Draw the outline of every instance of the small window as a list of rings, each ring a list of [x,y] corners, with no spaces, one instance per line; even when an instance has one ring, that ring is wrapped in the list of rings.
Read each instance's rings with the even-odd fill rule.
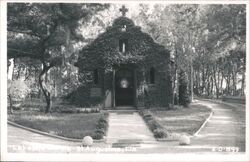
[[[126,39],[123,39],[119,40],[119,51],[123,53],[125,53],[128,49],[128,40]]]
[[[94,84],[98,84],[99,78],[98,69],[95,69],[94,72]]]
[[[155,70],[152,66],[150,69],[150,84],[154,84],[155,82]]]

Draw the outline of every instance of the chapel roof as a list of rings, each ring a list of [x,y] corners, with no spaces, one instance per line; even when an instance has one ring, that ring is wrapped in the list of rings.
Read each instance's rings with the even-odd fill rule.
[[[109,61],[112,59],[122,58],[123,57],[127,57],[126,54],[124,56],[119,54],[119,40],[124,39],[128,39],[129,52],[128,52],[131,58],[139,56],[145,56],[144,60],[151,57],[155,59],[161,58],[163,56],[156,56],[159,55],[169,55],[169,51],[164,46],[157,43],[152,38],[148,33],[142,32],[140,27],[135,25],[135,23],[130,19],[126,17],[124,13],[122,15],[114,20],[112,26],[109,26],[104,33],[100,34],[95,40],[83,48],[80,52],[81,53],[75,66],[80,67],[89,63],[95,65],[100,64],[100,67],[102,63]],[[166,57],[163,58],[167,58],[170,56]],[[122,29],[125,28],[125,30]]]

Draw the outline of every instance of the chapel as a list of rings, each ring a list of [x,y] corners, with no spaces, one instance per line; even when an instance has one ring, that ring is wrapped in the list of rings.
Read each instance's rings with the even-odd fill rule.
[[[92,42],[80,51],[78,60],[75,65],[79,68],[79,74],[82,84],[74,93],[71,98],[71,101],[78,105],[85,106],[99,106],[104,109],[123,109],[130,108],[134,109],[149,108],[155,108],[162,107],[167,108],[172,101],[171,65],[170,56],[170,51],[163,46],[155,42],[149,34],[142,32],[140,27],[135,25],[133,21],[125,16],[128,9],[123,6],[120,10],[122,14],[121,16],[114,20],[112,26],[108,27],[105,32],[101,34]]]

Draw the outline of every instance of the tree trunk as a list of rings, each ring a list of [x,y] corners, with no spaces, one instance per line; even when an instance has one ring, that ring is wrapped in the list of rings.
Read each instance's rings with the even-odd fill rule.
[[[214,83],[216,91],[216,97],[218,100],[219,96],[219,84],[218,86],[219,82],[218,84],[219,80],[219,71],[218,74],[218,78],[216,78],[216,75],[217,67],[215,64],[213,67],[214,81]]]
[[[193,72],[194,74],[193,69],[193,63],[191,63],[191,74],[190,81],[191,79],[190,84],[190,89],[191,87],[190,92],[191,92],[190,97],[191,102],[193,102],[193,87],[194,87],[193,83],[194,77],[193,79],[194,75]]]
[[[242,76],[241,89],[241,95],[244,96],[245,94],[245,76],[246,72],[245,74],[246,70],[246,57],[243,57],[243,69]]]
[[[11,95],[8,95],[10,105],[9,110],[10,108],[10,114],[13,114],[13,106],[12,99]]]
[[[197,71],[196,76],[197,84],[196,89],[197,87],[197,94],[200,95],[200,86],[201,88],[200,81],[200,68],[198,68]]]
[[[10,59],[8,61],[7,75],[8,80],[12,80],[13,79],[14,67],[14,58]]]
[[[214,84],[214,80],[212,75],[211,77],[211,90],[210,94],[212,95],[212,98],[214,98],[213,95]]]
[[[224,89],[223,88],[224,74],[222,73],[220,84],[220,86],[221,94],[224,95],[224,90],[223,92]]]
[[[43,69],[39,76],[39,84],[45,97],[46,103],[47,105],[46,106],[45,113],[49,113],[51,109],[52,106],[51,95],[45,81],[46,79],[46,75],[49,70],[52,67],[48,66],[44,66],[46,65],[44,63]]]
[[[241,89],[241,95],[244,96],[245,92],[244,93],[245,83],[245,72],[243,72],[242,76]]]
[[[174,91],[173,96],[173,106],[174,104],[179,105],[179,100],[178,95],[179,89],[179,85],[178,70],[176,66],[175,72],[174,76],[175,74],[175,81],[174,79],[175,85],[174,89],[173,93]]]
[[[201,94],[204,94],[205,88],[205,67],[203,63],[202,70],[202,81]]]
[[[231,90],[230,85],[231,84],[230,80],[231,78],[229,73],[226,79],[227,89],[226,87],[227,90],[226,95],[230,95],[230,88]]]

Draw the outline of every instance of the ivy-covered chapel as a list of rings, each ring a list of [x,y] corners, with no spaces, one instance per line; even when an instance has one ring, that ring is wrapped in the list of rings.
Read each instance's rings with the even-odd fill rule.
[[[83,85],[76,91],[71,99],[73,103],[83,106],[99,106],[106,109],[122,109],[126,107],[137,108],[141,108],[168,107],[172,100],[170,52],[165,47],[154,42],[154,41],[149,34],[142,32],[140,27],[135,25],[133,21],[125,16],[127,10],[124,6],[119,10],[122,12],[122,16],[114,20],[112,26],[108,27],[105,32],[100,35],[91,43],[81,50],[78,60],[75,65],[79,68],[79,73],[82,78]]]

